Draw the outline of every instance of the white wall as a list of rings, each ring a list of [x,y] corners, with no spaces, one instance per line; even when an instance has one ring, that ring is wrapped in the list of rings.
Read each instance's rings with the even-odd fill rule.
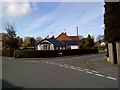
[[[79,46],[77,45],[71,45],[71,49],[79,49]]]
[[[54,50],[55,49],[53,44],[50,45],[50,50]]]

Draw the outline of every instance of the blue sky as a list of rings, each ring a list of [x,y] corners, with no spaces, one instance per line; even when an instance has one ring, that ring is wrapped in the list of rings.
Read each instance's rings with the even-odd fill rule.
[[[96,37],[98,35],[103,35],[104,32],[102,27],[104,24],[104,3],[102,2],[22,2],[18,2],[14,3],[3,3],[3,8],[2,8],[4,11],[2,15],[3,23],[2,29],[4,30],[1,32],[5,32],[4,27],[6,22],[8,22],[12,24],[15,24],[15,27],[17,34],[18,35],[22,37],[27,36],[39,37],[39,36],[43,38],[48,35],[51,35],[58,36],[61,32],[65,32],[69,35],[76,35],[76,28],[78,25],[79,29],[79,35],[82,35],[86,37],[89,34]]]

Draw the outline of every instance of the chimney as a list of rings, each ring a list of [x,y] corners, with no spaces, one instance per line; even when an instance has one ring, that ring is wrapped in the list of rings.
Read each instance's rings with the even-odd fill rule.
[[[54,38],[54,35],[51,36]]]

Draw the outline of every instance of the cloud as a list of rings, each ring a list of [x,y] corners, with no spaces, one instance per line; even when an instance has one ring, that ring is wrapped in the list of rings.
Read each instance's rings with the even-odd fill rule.
[[[87,4],[90,5],[86,7],[82,6],[82,8],[79,8],[79,12],[77,12],[77,7],[80,7],[75,2],[75,4],[73,3],[71,7],[68,9],[66,13],[65,12],[63,18],[61,14],[60,18],[57,19],[56,22],[52,23],[51,25],[46,28],[46,31],[49,31],[54,29],[55,31],[57,27],[58,28],[62,27],[62,30],[65,28],[70,30],[74,32],[75,29],[73,29],[77,26],[84,26],[92,23],[93,24],[94,24],[97,22],[93,23],[93,22],[97,18],[103,14],[99,13],[101,12],[100,9],[101,11],[100,7],[97,7],[97,4],[95,9],[95,4],[89,4],[91,5]],[[99,3],[95,3],[98,4],[99,6]],[[88,16],[89,14],[89,18]]]
[[[27,27],[22,29],[24,30],[22,31],[30,31],[31,29],[31,31],[38,27],[39,27],[39,28],[44,26],[47,22],[50,22],[56,18],[56,19],[61,16],[57,13],[59,12],[60,13],[61,8],[63,8],[64,3],[61,3],[56,9],[50,12],[50,13],[38,18],[38,20],[37,20],[33,23]],[[54,15],[57,14],[59,15]],[[61,10],[61,12],[62,12],[62,11]]]
[[[43,15],[44,16],[40,16],[29,25],[27,25],[19,31],[21,32],[25,32],[23,33],[28,34],[30,35],[28,32],[31,32],[31,35],[32,35],[39,36],[41,34],[42,37],[49,35],[47,34],[51,35],[52,33],[56,36],[60,34],[63,30],[64,32],[64,28],[66,29],[65,32],[67,32],[68,35],[76,35],[76,26],[78,26],[80,30],[79,34],[86,35],[90,33],[93,35],[97,35],[99,31],[100,27],[101,24],[102,26],[102,18],[103,13],[102,8],[103,10],[103,5],[99,3],[60,3],[58,7],[52,10],[48,13]],[[33,7],[37,6],[36,3],[30,3],[32,10],[33,8]],[[43,10],[40,11],[40,12],[41,13]],[[44,7],[47,8],[47,7],[48,6]]]
[[[14,17],[16,18],[21,17],[27,15],[33,10],[31,6],[29,2],[22,2],[24,3],[20,2],[4,2],[3,4],[3,8],[2,6],[4,13],[3,11],[3,16]],[[34,5],[32,5],[34,9],[35,7],[35,3]]]
[[[64,31],[64,27],[66,30],[67,33],[68,31],[68,34],[76,35],[76,26],[79,26],[82,32],[86,32],[85,30],[87,30],[86,28],[86,25],[93,24],[94,27],[98,21],[96,22],[92,22],[98,17],[102,15],[100,7],[102,5],[98,6],[100,4],[98,3],[92,3],[94,4],[90,3],[89,5],[89,3],[85,6],[83,6],[87,3],[84,3],[84,5],[80,6],[80,4],[74,3],[70,4],[72,3],[61,3],[59,7],[58,7],[50,13],[46,15],[42,16],[44,17],[39,17],[39,19],[27,27],[22,30],[27,31],[31,31],[31,32],[35,30],[37,31],[35,32],[40,32],[37,30],[39,27],[39,31],[41,29],[43,35],[43,33],[45,34],[46,32],[50,34],[52,31],[56,35],[61,32]],[[47,25],[45,24],[49,23],[51,24]],[[78,11],[77,7],[78,9],[79,7],[79,13]],[[88,32],[88,33],[90,32],[86,31]]]

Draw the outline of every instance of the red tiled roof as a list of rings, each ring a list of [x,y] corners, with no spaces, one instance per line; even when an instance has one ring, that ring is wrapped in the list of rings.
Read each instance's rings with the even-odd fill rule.
[[[0,33],[0,41],[5,40],[9,40],[9,36],[8,35],[4,33]]]
[[[73,40],[79,40],[79,36],[68,36]]]
[[[56,39],[59,40],[72,40],[72,38],[70,38],[70,37],[66,35],[67,34],[62,32]]]

